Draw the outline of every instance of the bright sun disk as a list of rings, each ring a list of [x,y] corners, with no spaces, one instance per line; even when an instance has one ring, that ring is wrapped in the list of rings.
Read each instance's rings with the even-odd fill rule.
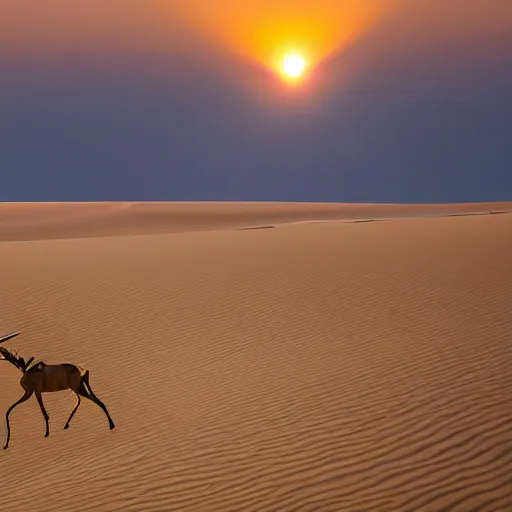
[[[293,78],[297,78],[301,77],[304,73],[306,68],[306,60],[300,55],[294,54],[285,56],[282,63],[282,70],[284,74],[288,77]]]

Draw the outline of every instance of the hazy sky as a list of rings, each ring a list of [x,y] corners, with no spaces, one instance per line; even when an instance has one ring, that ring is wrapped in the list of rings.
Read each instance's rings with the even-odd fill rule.
[[[0,0],[0,200],[257,200],[415,202],[512,200],[512,1],[501,0],[191,0]],[[296,87],[285,83],[275,71],[277,57],[291,48],[306,55],[312,64],[310,77]]]

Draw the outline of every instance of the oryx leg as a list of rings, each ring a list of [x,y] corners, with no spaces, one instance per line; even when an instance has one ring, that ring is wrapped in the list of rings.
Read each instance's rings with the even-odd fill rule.
[[[80,405],[81,401],[80,395],[79,395],[75,393],[77,398],[77,402],[68,419],[65,425],[64,429],[68,429],[69,427],[70,422],[77,410]]]
[[[41,409],[43,415],[45,420],[46,428],[45,436],[43,437],[48,437],[49,435],[49,416],[44,406],[41,393],[40,393],[36,391],[36,397]]]
[[[3,449],[7,449],[9,444],[10,436],[10,429],[9,416],[12,410],[18,405],[26,401],[30,398],[33,393],[33,391],[25,391],[25,394],[19,400],[9,407],[9,408],[6,413],[7,432],[7,436],[5,445],[4,445]]]
[[[114,429],[115,425],[106,407],[102,401],[95,395],[90,385],[89,380],[89,372],[86,372],[83,377],[78,390],[77,393],[82,396],[89,399],[98,405],[105,413],[108,419],[110,429]]]

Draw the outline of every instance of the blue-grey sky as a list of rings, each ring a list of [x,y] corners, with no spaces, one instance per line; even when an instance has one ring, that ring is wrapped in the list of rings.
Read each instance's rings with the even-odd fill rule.
[[[11,23],[11,36],[0,37],[0,199],[9,201],[214,200],[381,202],[442,202],[512,200],[512,5],[504,0],[411,0],[385,13],[320,63],[303,85],[290,87],[260,62],[238,54],[219,40],[218,44],[173,19],[169,20],[170,39],[151,46],[137,40],[130,45],[111,45],[99,38],[75,44],[64,38],[43,46],[27,20],[34,4],[28,0],[0,0],[4,13],[17,4]],[[156,34],[163,28],[145,13],[146,30],[154,21]],[[132,14],[137,19],[137,1],[126,0]],[[102,36],[108,38],[110,22],[106,15]],[[111,0],[112,9],[121,7],[118,0]],[[4,29],[10,19],[4,16]]]

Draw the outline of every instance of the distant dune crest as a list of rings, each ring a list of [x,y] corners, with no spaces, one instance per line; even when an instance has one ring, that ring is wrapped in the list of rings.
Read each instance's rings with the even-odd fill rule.
[[[341,221],[354,220],[363,221],[398,218],[512,211],[512,203],[474,203],[423,205],[327,203],[278,203],[206,202],[202,203],[158,202],[145,203],[117,202],[94,203],[0,203],[0,241],[17,241],[154,234],[225,229],[259,228],[296,222],[321,221]]]

